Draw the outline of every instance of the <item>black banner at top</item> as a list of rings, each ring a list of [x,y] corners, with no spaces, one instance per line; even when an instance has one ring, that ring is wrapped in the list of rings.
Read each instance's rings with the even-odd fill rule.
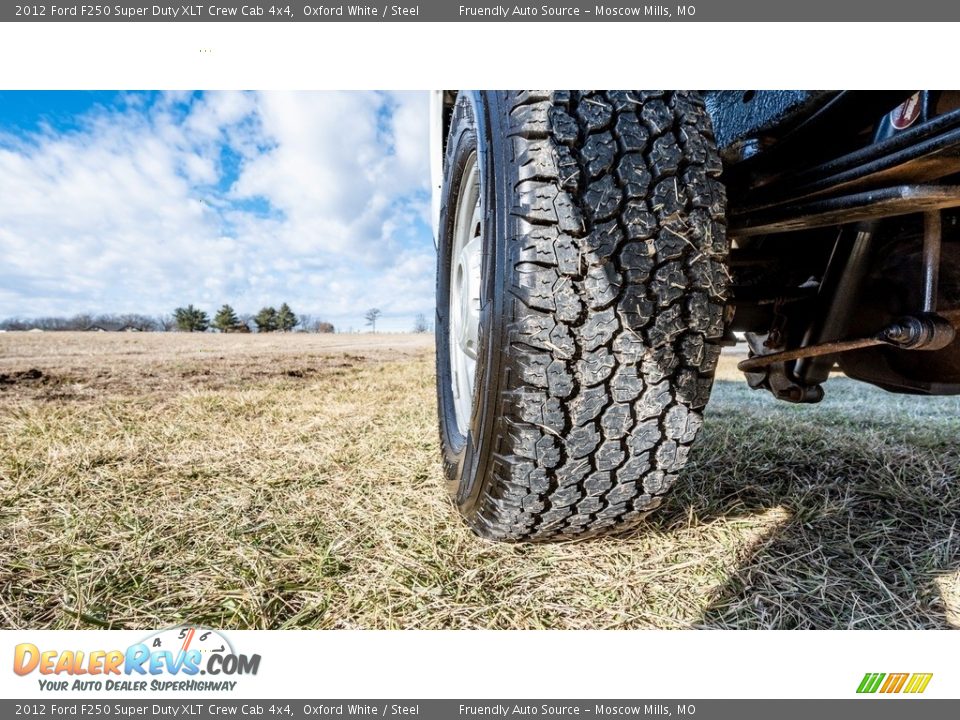
[[[554,0],[549,3],[502,3],[473,0],[404,0],[400,2],[347,3],[341,2],[243,2],[224,0],[215,3],[185,4],[136,0],[100,4],[67,1],[0,4],[0,22],[458,22],[697,22],[806,21],[855,22],[960,21],[960,4],[934,0],[913,0],[909,3],[893,0],[862,0],[839,3],[834,0],[802,0],[795,2],[771,2],[767,0],[693,0],[678,4],[674,0],[646,3],[635,0]]]

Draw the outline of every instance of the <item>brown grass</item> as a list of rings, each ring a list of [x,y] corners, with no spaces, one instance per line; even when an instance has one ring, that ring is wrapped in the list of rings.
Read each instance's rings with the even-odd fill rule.
[[[832,380],[821,407],[789,407],[744,387],[725,358],[702,438],[682,486],[660,517],[630,537],[556,546],[506,546],[479,541],[463,527],[447,500],[437,458],[431,344],[419,336],[247,336],[0,333],[0,625],[7,628],[152,627],[188,622],[231,628],[593,628],[626,627],[835,628],[916,628],[956,626],[960,620],[960,469],[958,400],[897,397],[842,379]]]

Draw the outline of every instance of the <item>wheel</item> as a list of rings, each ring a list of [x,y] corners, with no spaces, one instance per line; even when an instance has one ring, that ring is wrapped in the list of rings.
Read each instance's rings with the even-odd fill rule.
[[[470,526],[483,537],[507,541],[555,541],[623,531],[655,509],[675,481],[701,425],[724,330],[727,246],[721,167],[702,98],[691,92],[500,91],[459,94],[453,109],[446,150],[438,253],[437,298],[437,368],[439,421],[444,467],[454,501]]]

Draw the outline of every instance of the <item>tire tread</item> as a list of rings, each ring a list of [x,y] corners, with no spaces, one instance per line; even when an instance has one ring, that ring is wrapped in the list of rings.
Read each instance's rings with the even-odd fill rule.
[[[505,369],[503,381],[500,454],[493,463],[471,522],[480,534],[499,540],[543,542],[627,531],[660,505],[684,464],[699,429],[719,354],[727,297],[725,196],[709,118],[699,95],[693,92],[597,91],[504,93],[509,109],[507,125],[516,170],[512,211],[520,230],[507,241],[507,266],[511,276]]]

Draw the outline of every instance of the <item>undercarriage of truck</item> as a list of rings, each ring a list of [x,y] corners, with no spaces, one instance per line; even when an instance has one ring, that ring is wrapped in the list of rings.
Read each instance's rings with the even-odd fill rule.
[[[727,190],[731,313],[728,332],[746,332],[752,357],[739,364],[753,387],[769,389],[777,398],[794,402],[816,402],[823,397],[823,384],[836,365],[849,377],[869,382],[891,391],[924,394],[960,393],[960,350],[955,331],[960,314],[960,93],[927,91],[839,92],[726,91],[705,94],[724,168],[722,179]]]

